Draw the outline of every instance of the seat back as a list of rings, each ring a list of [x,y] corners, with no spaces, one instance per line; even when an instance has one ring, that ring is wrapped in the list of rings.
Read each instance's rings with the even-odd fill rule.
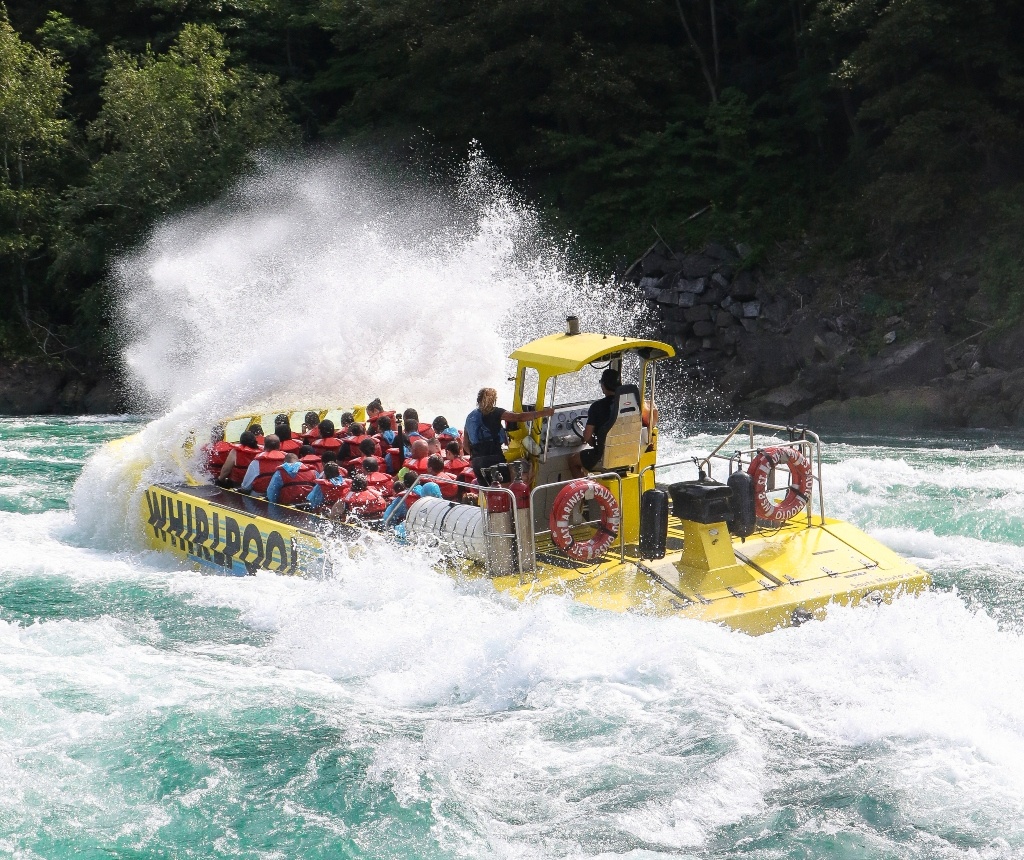
[[[625,385],[618,388],[613,403],[613,412],[606,435],[602,465],[603,469],[610,470],[638,466],[642,442],[643,427],[640,392],[636,385]]]

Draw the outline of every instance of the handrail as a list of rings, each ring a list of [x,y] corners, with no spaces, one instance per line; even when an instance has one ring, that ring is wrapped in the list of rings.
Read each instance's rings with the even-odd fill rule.
[[[534,497],[539,491],[567,485],[583,478],[570,478],[562,481],[535,486],[531,491],[529,500],[530,526],[533,533],[534,555],[536,554],[536,540],[538,535],[552,534],[550,529],[538,531],[534,526],[535,518]],[[618,500],[621,507],[622,503],[622,476],[615,472],[610,472],[599,474],[591,474],[586,477],[595,480],[612,478],[616,480],[618,488]],[[620,523],[619,536],[620,563],[625,563],[625,552],[624,529]]]
[[[817,434],[807,429],[756,421],[752,419],[744,419],[737,423],[713,451],[701,459],[693,458],[667,463],[656,463],[646,467],[639,473],[641,484],[646,473],[657,468],[666,468],[696,461],[698,465],[710,478],[712,470],[711,459],[719,459],[732,463],[738,459],[741,463],[743,455],[752,455],[763,449],[754,444],[755,432],[763,430],[775,432],[800,433],[802,438],[783,441],[782,444],[802,449],[814,463],[818,492],[819,516],[824,524],[825,510],[822,474],[821,440]],[[746,449],[738,449],[728,457],[721,453],[732,439],[743,430],[747,431],[750,447]],[[807,517],[809,526],[812,522],[813,503],[808,505]]]
[[[510,497],[510,510],[514,512],[516,508],[516,496],[509,488],[497,486],[482,486],[445,478],[444,483],[466,488],[478,493],[504,493]],[[485,515],[483,519],[485,537],[511,537],[515,539],[518,546],[522,546],[518,517],[512,516],[513,529],[512,533],[496,532],[491,532],[489,518]],[[423,484],[432,482],[437,483],[436,476],[430,475],[417,475],[416,479],[412,485],[396,498],[404,500],[414,488]],[[396,507],[391,514],[382,520],[382,524],[387,527],[398,508]],[[488,568],[490,568],[490,545],[485,542],[488,555]],[[485,502],[484,513],[487,512]]]

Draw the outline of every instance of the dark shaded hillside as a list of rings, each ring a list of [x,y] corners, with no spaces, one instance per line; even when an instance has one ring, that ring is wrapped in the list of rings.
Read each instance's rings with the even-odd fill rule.
[[[932,258],[965,254],[993,326],[1004,325],[1022,312],[1024,181],[1024,7],[1009,0],[851,0],[642,0],[452,2],[336,0],[10,0],[0,15],[0,133],[3,143],[0,195],[0,349],[6,357],[29,356],[93,378],[108,364],[106,269],[111,256],[139,241],[158,218],[213,199],[247,169],[256,150],[343,141],[400,152],[414,139],[420,161],[456,163],[473,141],[564,230],[575,232],[597,268],[620,269],[658,237],[683,250],[700,249],[708,237],[736,237],[751,245],[753,264],[773,263],[782,278],[854,271],[907,247],[930,247]],[[915,270],[900,270],[863,290],[878,309],[903,303]],[[963,319],[964,292],[940,292],[930,303],[955,321]],[[954,252],[969,222],[972,244]]]

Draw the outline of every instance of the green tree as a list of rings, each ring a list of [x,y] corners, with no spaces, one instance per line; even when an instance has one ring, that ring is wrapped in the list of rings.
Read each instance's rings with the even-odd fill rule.
[[[831,42],[832,50],[842,51],[834,73],[835,84],[849,97],[859,100],[854,122],[865,135],[867,176],[861,192],[864,208],[885,237],[904,229],[941,220],[973,196],[976,188],[986,189],[1017,169],[1024,140],[1024,62],[1019,45],[1024,29],[1024,9],[1009,0],[980,0],[967,4],[951,0],[826,0],[818,6],[810,34]]]
[[[61,114],[66,89],[64,68],[55,54],[34,47],[20,39],[9,23],[5,8],[0,4],[0,264],[4,272],[6,306],[15,309],[26,326],[31,326],[34,297],[32,288],[33,264],[46,244],[55,208],[55,191],[46,169],[57,161],[68,142],[69,123]]]
[[[87,128],[87,138],[99,149],[85,185],[69,192],[63,245],[57,263],[59,272],[100,273],[111,250],[132,246],[159,216],[211,200],[251,165],[254,154],[262,148],[288,146],[294,139],[294,128],[286,116],[275,79],[229,66],[230,55],[219,32],[209,25],[188,24],[164,55],[147,50],[141,57],[114,50],[109,55],[110,66],[101,89],[102,107],[97,117]]]

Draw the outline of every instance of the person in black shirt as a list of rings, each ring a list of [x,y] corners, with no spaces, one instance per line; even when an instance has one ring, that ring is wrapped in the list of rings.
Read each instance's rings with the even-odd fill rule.
[[[611,368],[603,370],[600,380],[601,387],[605,396],[592,404],[589,408],[582,443],[594,446],[570,455],[568,461],[570,473],[575,478],[582,477],[595,469],[603,457],[605,438],[612,415],[616,393],[621,382],[619,372]]]

